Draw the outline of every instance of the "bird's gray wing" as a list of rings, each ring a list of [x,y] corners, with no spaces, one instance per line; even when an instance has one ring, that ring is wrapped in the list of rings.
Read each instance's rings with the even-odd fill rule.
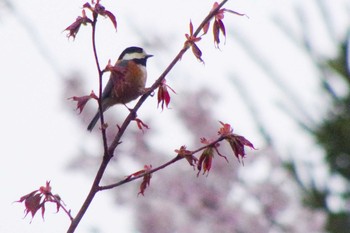
[[[108,98],[111,94],[111,92],[115,84],[115,80],[112,79],[110,75],[110,77],[109,80],[106,85],[102,93],[102,99]],[[129,61],[122,61],[118,63],[118,66],[122,67],[126,67],[126,66],[128,62]]]

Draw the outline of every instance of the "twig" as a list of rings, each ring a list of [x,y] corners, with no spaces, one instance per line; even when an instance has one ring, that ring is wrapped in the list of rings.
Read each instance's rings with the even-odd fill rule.
[[[102,190],[111,189],[120,186],[124,184],[143,177],[146,175],[154,173],[182,159],[186,157],[179,155],[176,156],[176,157],[165,163],[159,166],[144,173],[131,177],[129,177],[116,183],[110,184],[111,185],[100,186],[99,188],[100,192]],[[200,147],[195,150],[191,151],[192,152],[187,155],[193,155],[207,148],[211,147],[215,145],[219,142],[225,139],[221,135],[218,139],[204,146]]]
[[[97,20],[97,16],[96,14],[92,23],[92,44],[94,57],[96,65],[98,71],[99,79],[99,93],[98,104],[101,124],[102,128],[101,133],[102,131],[102,138],[104,150],[106,152],[108,151],[107,148],[108,148],[107,144],[106,129],[103,127],[104,123],[103,109],[102,102],[103,82],[102,84],[103,73],[104,73],[101,69],[99,62],[96,46],[96,30]],[[106,153],[105,154],[105,156],[107,156]]]

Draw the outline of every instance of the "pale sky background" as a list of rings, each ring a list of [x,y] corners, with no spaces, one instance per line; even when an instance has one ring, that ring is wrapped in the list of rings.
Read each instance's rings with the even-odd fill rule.
[[[23,219],[23,205],[12,202],[45,184],[45,180],[51,180],[54,193],[58,193],[75,215],[83,202],[90,187],[94,174],[90,176],[78,171],[74,172],[66,169],[71,159],[83,150],[95,151],[99,154],[99,139],[87,132],[81,125],[78,114],[70,114],[76,107],[64,95],[63,77],[74,71],[80,72],[86,80],[85,92],[76,95],[87,94],[93,89],[97,91],[96,70],[92,56],[90,36],[91,27],[82,27],[75,40],[68,40],[63,30],[81,14],[81,7],[86,1],[68,0],[55,1],[25,0],[10,1],[15,10],[7,7],[6,1],[0,0],[0,69],[2,120],[0,152],[3,159],[0,165],[0,179],[3,189],[0,201],[0,232],[15,233],[66,232],[70,222],[63,212],[54,215],[55,208],[47,206],[45,223],[39,212],[30,225],[30,216]],[[261,111],[258,113],[273,137],[281,153],[287,158],[292,150],[294,154],[307,154],[306,160],[321,165],[322,151],[315,147],[313,139],[302,130],[278,105],[283,105],[292,113],[304,120],[298,108],[259,66],[251,60],[250,55],[242,45],[242,40],[269,65],[284,86],[290,88],[299,101],[301,107],[307,109],[313,122],[318,122],[326,111],[330,99],[321,91],[317,72],[310,59],[301,48],[296,46],[275,24],[276,19],[288,25],[292,34],[300,38],[301,28],[292,11],[295,5],[307,14],[305,26],[309,28],[318,55],[331,56],[336,54],[335,41],[345,37],[349,22],[350,2],[345,0],[325,0],[332,13],[334,35],[330,38],[326,32],[322,19],[313,1],[247,0],[231,0],[224,7],[247,14],[249,18],[226,14],[224,22],[229,36],[225,45],[221,44],[221,51],[214,49],[211,33],[198,44],[203,52],[204,65],[198,62],[191,53],[187,53],[168,78],[168,82],[178,93],[200,87],[216,88],[221,95],[214,111],[217,119],[232,124],[236,131],[251,140],[257,148],[263,147],[263,141],[239,93],[232,91],[232,76],[244,87]],[[114,31],[110,20],[100,18],[97,38],[102,67],[110,58],[114,61],[125,47],[132,45],[143,46],[148,53],[156,55],[148,64],[148,86],[153,82],[182,47],[190,18],[195,26],[199,24],[211,8],[214,1],[191,0],[165,1],[156,0],[114,1],[103,0],[102,4],[116,15],[118,23],[118,33]],[[97,195],[76,232],[92,232],[95,225],[104,233],[116,228],[120,232],[136,232],[130,219],[131,212],[126,209],[112,209],[108,191]],[[176,115],[170,110],[161,111],[156,109],[156,99],[152,97],[140,111],[140,115],[153,118],[160,125],[153,125],[157,130],[165,128],[158,138],[167,138],[164,148],[156,148],[172,153],[174,149],[186,143],[186,128],[177,124]],[[170,121],[175,126],[170,137],[167,133]],[[152,46],[159,40],[163,43],[156,47]],[[341,83],[335,86],[341,91]],[[249,170],[249,163],[243,168]]]

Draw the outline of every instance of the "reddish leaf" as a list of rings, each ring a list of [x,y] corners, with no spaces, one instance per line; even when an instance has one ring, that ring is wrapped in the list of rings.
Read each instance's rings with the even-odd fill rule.
[[[153,166],[149,165],[150,166],[146,165],[145,165],[144,168],[144,169],[138,171],[129,175],[130,176],[127,176],[125,180],[128,180],[132,178],[140,175],[145,173],[148,168]]]
[[[232,134],[233,133],[233,129],[230,124],[224,123],[220,121],[219,121],[220,123],[223,127],[220,128],[218,132],[219,135],[224,136],[224,137]]]
[[[109,18],[112,22],[114,26],[115,29],[117,29],[117,23],[116,18],[113,13],[112,13],[109,11],[105,11],[105,13]]]
[[[201,139],[200,137],[200,142],[203,144],[207,145],[211,143],[211,141],[203,137]]]
[[[166,84],[166,80],[164,79],[159,86],[157,95],[158,103],[158,108],[160,103],[161,105],[162,111],[164,108],[164,102],[167,109],[170,102],[171,98],[169,93],[168,88],[174,93],[176,94],[176,93],[170,86]]]
[[[202,52],[201,51],[195,43],[191,43],[193,44],[191,45],[193,54],[195,55],[197,59],[201,61],[203,64],[204,62],[201,57],[202,56]]]
[[[56,194],[53,196],[56,203],[56,213],[58,213],[61,206],[61,203],[62,201],[59,195],[57,194]]]
[[[240,161],[240,158],[244,158],[246,153],[245,152],[245,148],[243,147],[247,146],[253,149],[255,149],[252,143],[242,136],[234,134],[233,134],[226,138],[226,139],[229,143],[237,159]]]
[[[193,25],[191,21],[190,22],[189,26],[190,32],[190,34],[188,34],[186,33],[185,35],[187,39],[187,42],[191,45],[196,42],[200,41],[202,39],[199,37],[195,37],[193,34]]]
[[[68,38],[73,37],[74,40],[79,30],[81,25],[86,25],[88,23],[92,23],[92,22],[86,15],[85,10],[82,10],[82,16],[78,16],[75,22],[74,22],[65,29],[64,31],[69,31],[67,35]]]
[[[224,24],[222,20],[224,19],[224,13],[227,12],[236,14],[242,16],[246,14],[241,14],[237,12],[223,8],[222,9],[218,9],[219,5],[217,2],[215,2],[212,7],[211,12],[217,11],[215,12],[214,18],[213,31],[214,41],[215,47],[219,48],[220,40],[220,30],[226,40],[226,30]],[[203,28],[204,34],[206,33],[207,28]],[[207,25],[204,26],[207,27]]]
[[[94,94],[93,90],[90,95],[78,97],[76,96],[75,96],[68,98],[74,100],[72,101],[77,101],[77,106],[76,110],[78,110],[79,108],[80,112],[79,112],[80,114],[83,110],[88,101],[92,98],[98,100],[98,97]]]
[[[187,41],[184,43],[188,46],[191,46],[193,54],[195,55],[197,59],[204,63],[205,62],[201,59],[202,53],[201,51],[195,43],[201,40],[201,37],[197,37],[193,35],[193,25],[191,21],[190,22],[190,34],[185,34]]]
[[[218,134],[222,137],[224,137],[226,141],[228,141],[233,151],[236,158],[240,161],[240,158],[244,158],[245,154],[245,148],[243,147],[247,146],[253,149],[255,149],[253,144],[244,137],[233,133],[233,130],[230,124],[224,123],[220,121],[220,124],[223,126],[219,129]]]
[[[87,2],[83,5],[83,8],[86,8],[91,10],[92,11],[93,11],[93,7]]]
[[[45,186],[41,186],[39,189],[39,192],[43,194],[44,195],[52,194],[51,193],[51,189],[52,189],[50,185],[50,181],[46,181],[46,185]]]
[[[112,22],[115,29],[117,29],[117,23],[116,18],[114,15],[114,14],[107,10],[105,8],[103,5],[101,5],[99,0],[95,1],[97,2],[92,1],[93,6],[92,7],[89,3],[85,3],[83,6],[83,8],[86,8],[90,10],[93,14],[94,20],[99,15],[106,17],[108,17]]]
[[[224,14],[225,8],[224,9],[220,9],[215,16],[215,19],[218,20],[222,20],[224,18]]]
[[[187,160],[190,165],[194,167],[198,160],[197,158],[193,156],[193,152],[186,149],[186,146],[181,146],[180,149],[176,149],[175,151],[178,155],[179,156],[183,157]]]
[[[218,20],[217,19],[220,30],[225,38],[226,38],[226,32],[224,24],[222,20]]]
[[[45,186],[41,186],[38,190],[33,191],[30,193],[26,195],[22,196],[18,202],[23,202],[24,200],[25,210],[25,218],[29,212],[30,213],[31,213],[33,219],[36,213],[40,208],[41,210],[42,217],[44,220],[45,208],[45,203],[48,202],[52,202],[56,203],[57,213],[59,210],[61,206],[69,216],[71,220],[72,218],[70,212],[65,209],[62,204],[63,203],[58,195],[52,195],[51,190],[50,181],[47,181]]]
[[[226,32],[225,27],[222,21],[223,20],[215,20],[214,23],[213,30],[214,38],[214,42],[216,47],[219,48],[220,40],[220,31],[224,36],[226,41]]]
[[[164,102],[167,108],[171,98],[168,91],[167,90],[166,86],[160,86],[158,89],[158,95],[157,93],[158,101],[158,108],[160,103],[161,103],[161,105],[162,111],[164,108]]]
[[[212,160],[214,156],[214,151],[216,151],[219,156],[225,158],[226,161],[228,162],[227,158],[219,152],[218,147],[221,145],[218,143],[213,144],[213,141],[209,140],[205,138],[201,138],[201,143],[207,145],[199,159],[197,166],[198,171],[197,175],[197,177],[202,169],[203,169],[203,176],[207,171],[207,175],[208,175],[212,165]]]
[[[138,118],[133,119],[135,120],[139,129],[142,130],[143,133],[145,131],[143,130],[144,128],[149,129],[148,125],[143,122],[143,121]]]
[[[45,202],[43,202],[41,208],[41,212],[42,218],[44,221],[45,207]]]
[[[212,12],[217,8],[218,8],[219,5],[218,2],[214,2],[214,3],[210,12]]]
[[[218,22],[215,20],[214,22],[213,29],[214,42],[217,46],[220,42],[219,33],[220,32],[219,29]]]
[[[105,11],[106,11],[104,6],[99,3],[101,1],[97,0],[93,9],[93,11],[97,14],[103,15],[103,16],[105,15]]]
[[[146,189],[150,184],[150,179],[151,181],[152,174],[149,173],[144,175],[143,180],[140,186],[140,190],[138,194],[139,196],[140,194],[144,196],[144,193]],[[145,165],[144,167],[144,171],[145,173],[151,170],[152,169],[152,165]]]
[[[131,174],[124,179],[127,180],[128,180],[132,178],[140,175],[146,172],[144,171],[146,170],[140,170],[136,172]]]
[[[221,9],[215,14],[215,18],[218,19],[223,19],[224,17],[224,10],[226,9]],[[211,12],[213,12],[215,10],[219,7],[219,3],[217,2],[216,1],[213,5],[212,10],[211,8]]]
[[[207,171],[207,175],[208,175],[212,165],[212,160],[214,156],[214,152],[213,147],[209,147],[205,149],[201,155],[198,161],[197,166],[198,171],[197,175],[197,177],[203,168],[203,176]]]
[[[193,25],[191,20],[189,25],[190,29],[190,35],[193,36]]]
[[[28,213],[31,213],[32,217],[32,219],[35,215],[38,209],[40,209],[41,205],[40,203],[41,199],[41,195],[40,193],[36,193],[38,194],[28,196],[25,200],[25,215],[26,217]]]
[[[210,22],[209,20],[203,27],[203,35],[207,34],[208,30],[209,30]]]
[[[23,202],[24,201],[31,196],[32,196],[39,190],[36,190],[32,191],[32,192],[21,197],[20,200],[16,201],[17,202]]]
[[[249,18],[249,16],[245,14],[241,13],[231,10],[227,9],[222,9],[226,12],[227,12],[241,16],[247,16],[245,17]]]
[[[113,76],[120,77],[118,76],[123,76],[123,74],[125,74],[127,70],[126,67],[123,67],[119,65],[113,65],[111,64],[111,60],[109,60],[108,63],[103,71],[104,72],[108,71],[116,75]]]

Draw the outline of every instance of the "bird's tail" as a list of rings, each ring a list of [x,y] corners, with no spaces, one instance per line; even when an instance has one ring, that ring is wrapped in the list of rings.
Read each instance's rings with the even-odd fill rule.
[[[89,124],[87,128],[88,131],[92,131],[92,130],[98,121],[100,117],[100,115],[98,111],[96,114]]]

